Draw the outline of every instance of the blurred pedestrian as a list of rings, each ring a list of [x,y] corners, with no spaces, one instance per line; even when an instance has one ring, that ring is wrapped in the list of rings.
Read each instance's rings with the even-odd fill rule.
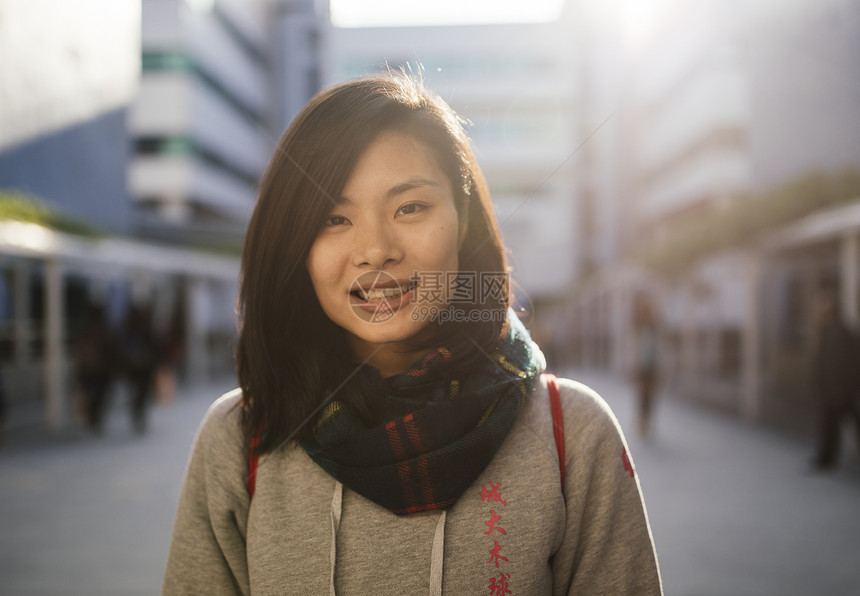
[[[157,346],[150,309],[140,305],[132,305],[127,314],[123,330],[122,345],[123,370],[131,392],[131,411],[133,426],[136,432],[143,433],[147,430],[147,414],[157,363]]]
[[[647,436],[651,431],[654,406],[659,379],[659,331],[656,311],[651,298],[646,294],[640,294],[635,298],[633,314],[634,349],[635,349],[632,375],[635,388],[638,407],[638,432],[641,437]]]
[[[815,453],[811,463],[814,470],[829,471],[836,467],[839,457],[841,437],[840,427],[845,418],[853,419],[860,444],[860,406],[857,399],[860,382],[860,353],[857,336],[842,320],[837,299],[833,292],[820,293],[817,299],[818,339],[812,367],[813,392],[817,400],[819,419]]]
[[[185,333],[185,319],[184,308],[177,306],[171,319],[169,327],[159,341],[158,362],[155,378],[155,393],[158,403],[169,404],[174,398],[176,391],[178,372],[185,359],[186,350]]]
[[[85,325],[74,344],[74,354],[78,387],[82,398],[84,413],[87,425],[96,433],[102,432],[104,416],[107,409],[109,388],[115,373],[116,359],[116,346],[109,327],[104,306],[94,303],[90,308]]]

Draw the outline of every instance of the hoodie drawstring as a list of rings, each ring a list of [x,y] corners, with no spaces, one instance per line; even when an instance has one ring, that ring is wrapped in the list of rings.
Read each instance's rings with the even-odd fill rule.
[[[336,481],[331,506],[331,524],[332,528],[330,560],[331,567],[330,578],[330,596],[336,596],[335,589],[336,550],[336,540],[342,513],[342,502],[343,486],[340,482]]]
[[[433,542],[431,555],[430,578],[430,596],[442,596],[442,587],[444,548],[445,526],[447,511],[443,509],[437,522]]]

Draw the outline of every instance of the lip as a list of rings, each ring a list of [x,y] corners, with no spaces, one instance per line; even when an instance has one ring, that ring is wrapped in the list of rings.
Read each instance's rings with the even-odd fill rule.
[[[416,294],[415,290],[419,285],[418,280],[412,278],[397,278],[385,271],[375,270],[363,273],[354,280],[349,289],[348,296],[349,304],[353,311],[361,320],[371,323],[383,323],[391,319],[402,309],[413,301]],[[401,292],[398,296],[374,296],[370,301],[366,301],[363,296],[363,292],[369,292],[373,290],[392,290],[392,288],[399,291],[390,293],[397,294]]]
[[[415,287],[407,292],[392,300],[381,300],[378,302],[365,302],[353,294],[349,295],[350,304],[355,308],[359,308],[365,312],[373,315],[377,315],[383,312],[394,313],[410,303],[415,295]]]

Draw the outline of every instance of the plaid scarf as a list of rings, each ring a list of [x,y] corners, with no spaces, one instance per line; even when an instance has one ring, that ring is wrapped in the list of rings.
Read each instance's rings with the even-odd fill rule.
[[[339,482],[398,515],[450,507],[490,462],[506,437],[543,364],[543,357],[518,319],[510,313],[507,334],[499,349],[460,378],[449,378],[442,374],[434,374],[442,363],[454,356],[446,348],[439,348],[425,356],[402,374],[384,379],[371,366],[359,371],[361,386],[376,395],[371,402],[373,424],[369,423],[334,399],[316,419],[312,438],[302,442],[302,446],[312,459]]]

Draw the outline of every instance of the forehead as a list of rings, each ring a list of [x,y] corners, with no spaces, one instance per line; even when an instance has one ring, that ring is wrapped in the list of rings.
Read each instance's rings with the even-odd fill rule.
[[[435,151],[423,142],[405,132],[389,131],[378,135],[364,148],[350,173],[342,193],[343,198],[354,199],[353,195],[369,193],[373,194],[386,193],[395,186],[416,180],[421,180],[433,184],[450,193],[451,189],[450,181],[440,164]]]

